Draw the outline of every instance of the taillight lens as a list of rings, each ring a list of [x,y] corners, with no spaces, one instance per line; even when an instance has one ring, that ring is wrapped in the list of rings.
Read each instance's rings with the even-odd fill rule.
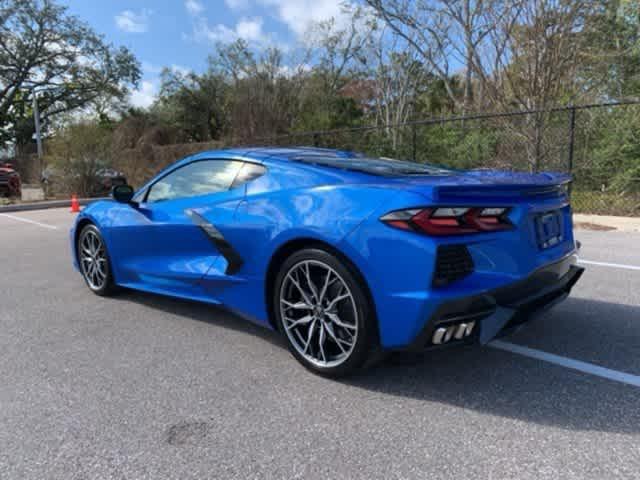
[[[434,208],[410,209],[393,211],[381,217],[380,220],[389,225],[401,229],[420,232],[436,236],[470,234],[484,232],[500,231],[512,228],[512,223],[507,219],[508,208],[504,207],[432,207]]]

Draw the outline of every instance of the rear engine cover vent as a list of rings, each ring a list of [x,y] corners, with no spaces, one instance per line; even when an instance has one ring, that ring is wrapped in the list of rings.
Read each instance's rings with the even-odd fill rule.
[[[461,279],[472,273],[474,269],[473,261],[469,252],[465,245],[440,245],[437,250],[437,256],[433,284],[436,287],[442,287]]]

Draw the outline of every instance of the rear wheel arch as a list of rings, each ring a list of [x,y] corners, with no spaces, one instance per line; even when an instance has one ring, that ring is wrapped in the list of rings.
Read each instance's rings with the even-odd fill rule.
[[[379,344],[380,340],[376,310],[372,295],[368,283],[360,270],[348,256],[338,249],[326,242],[313,238],[296,238],[286,242],[277,249],[272,256],[268,266],[265,281],[265,299],[267,307],[268,319],[270,324],[274,329],[278,329],[277,323],[275,318],[273,301],[276,278],[281,267],[287,258],[296,252],[306,249],[318,249],[333,255],[344,264],[344,265],[358,280],[362,286],[369,303],[369,308],[375,328],[375,340]]]

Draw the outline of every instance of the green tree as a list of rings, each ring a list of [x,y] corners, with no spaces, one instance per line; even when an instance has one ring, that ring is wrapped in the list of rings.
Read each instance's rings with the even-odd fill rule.
[[[158,101],[153,105],[152,110],[157,116],[160,121],[180,131],[185,141],[201,142],[219,139],[229,129],[229,86],[222,75],[211,69],[200,75],[192,72],[186,74],[173,70],[165,69],[162,73],[162,82]]]
[[[88,106],[103,99],[123,99],[127,92],[127,86],[136,85],[140,77],[139,65],[133,54],[123,47],[117,48],[108,44],[85,23],[67,12],[67,8],[57,4],[52,0],[0,0],[0,142],[26,143],[34,132],[28,128],[32,114],[30,105],[34,91],[38,91],[38,103],[43,126],[47,126],[49,120],[59,114]]]
[[[210,58],[210,70],[219,72],[229,84],[229,114],[232,128],[230,132],[234,139],[247,140],[286,133],[291,129],[300,108],[301,89],[304,83],[305,73],[300,64],[293,67],[285,64],[283,52],[277,48],[272,47],[260,52],[253,52],[242,39],[228,45],[218,45],[216,53]]]
[[[635,0],[602,0],[602,4],[597,14],[592,16],[589,20],[591,27],[588,31],[585,43],[588,45],[588,57],[582,66],[581,80],[583,84],[589,88],[595,88],[598,97],[609,99],[613,98],[621,100],[640,96],[640,4]]]
[[[92,188],[96,183],[99,170],[111,166],[113,157],[111,129],[100,125],[94,122],[82,122],[69,125],[60,131],[56,135],[49,143],[47,158],[47,163],[56,172],[57,188],[60,192],[73,193],[83,196],[93,195]]]

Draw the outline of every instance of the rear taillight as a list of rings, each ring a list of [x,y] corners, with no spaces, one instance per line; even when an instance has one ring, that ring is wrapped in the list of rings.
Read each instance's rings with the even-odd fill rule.
[[[508,208],[502,207],[434,207],[432,208],[423,208],[399,210],[391,212],[381,217],[380,220],[387,224],[396,228],[424,233],[436,236],[470,234],[484,232],[491,232],[505,230],[513,227],[507,216]]]

